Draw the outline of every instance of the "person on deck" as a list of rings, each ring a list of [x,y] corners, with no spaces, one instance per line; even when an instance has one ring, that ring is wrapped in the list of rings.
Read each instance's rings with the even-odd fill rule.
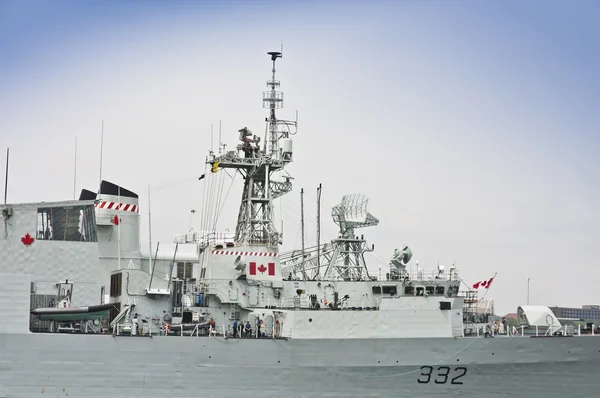
[[[275,337],[279,337],[280,333],[280,326],[279,319],[276,319],[275,322]]]
[[[245,328],[246,336],[249,337],[251,336],[251,332],[252,332],[251,326],[249,321],[247,321]]]
[[[233,337],[237,337],[238,325],[238,320],[236,319],[233,324]]]

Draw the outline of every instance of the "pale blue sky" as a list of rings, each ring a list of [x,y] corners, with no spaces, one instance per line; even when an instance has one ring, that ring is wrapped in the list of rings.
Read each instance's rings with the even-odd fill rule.
[[[11,148],[10,202],[71,199],[72,195],[74,140],[78,137],[77,188],[97,189],[101,119],[105,121],[104,177],[141,194],[143,239],[147,240],[147,187],[184,182],[152,191],[153,241],[168,242],[174,233],[188,230],[190,209],[201,209],[202,185],[194,178],[203,172],[211,125],[223,120],[223,140],[232,148],[239,128],[246,126],[258,133],[264,131],[261,95],[271,71],[267,51],[277,50],[283,40],[285,53],[277,68],[286,100],[281,117],[293,118],[297,108],[301,127],[294,143],[295,161],[288,170],[295,177],[293,190],[283,202],[285,249],[299,245],[297,217],[300,187],[307,191],[307,237],[314,243],[315,189],[322,182],[323,239],[336,234],[329,212],[345,193],[361,192],[371,197],[371,212],[381,220],[380,226],[364,231],[378,251],[370,266],[386,265],[393,249],[407,243],[426,269],[455,261],[467,283],[499,274],[488,296],[495,299],[499,312],[514,312],[526,299],[526,279],[531,276],[532,304],[575,305],[600,303],[594,282],[600,278],[596,255],[600,232],[600,165],[596,158],[599,150],[600,102],[600,4],[594,1],[561,2],[395,1],[164,2],[70,1],[4,1],[0,3],[0,145]],[[233,228],[240,191],[234,184],[219,227]]]

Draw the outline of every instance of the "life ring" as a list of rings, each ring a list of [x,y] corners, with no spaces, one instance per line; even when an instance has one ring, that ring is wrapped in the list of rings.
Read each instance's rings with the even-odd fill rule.
[[[328,305],[328,300],[326,299],[324,299],[324,305]]]
[[[165,334],[166,335],[170,332],[171,328],[171,325],[168,323],[163,323],[162,327],[163,331]]]

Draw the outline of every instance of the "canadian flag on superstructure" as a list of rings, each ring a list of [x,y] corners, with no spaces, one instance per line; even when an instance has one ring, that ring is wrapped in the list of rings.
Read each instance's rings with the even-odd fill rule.
[[[248,275],[256,277],[273,277],[277,277],[278,271],[277,272],[278,253],[270,252],[232,251],[234,250],[213,250],[212,255],[237,256],[244,256],[248,262]]]
[[[488,289],[490,286],[495,277],[495,276],[487,280],[479,281],[473,284],[473,288],[475,289],[484,288]]]
[[[257,268],[257,263],[255,262],[250,262],[249,265],[250,266],[249,273],[251,275],[257,275],[257,270],[260,274],[258,275],[264,275],[266,270],[267,271],[268,271],[267,275],[270,276],[275,276],[275,263],[273,262],[269,262],[267,268],[262,262]]]

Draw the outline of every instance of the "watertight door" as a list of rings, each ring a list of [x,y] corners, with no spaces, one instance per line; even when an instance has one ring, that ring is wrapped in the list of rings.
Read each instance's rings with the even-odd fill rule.
[[[251,306],[255,306],[258,305],[258,294],[259,296],[258,286],[249,286],[248,289],[249,299],[249,303]]]
[[[326,286],[324,290],[325,296],[324,298],[323,305],[326,306],[330,303],[334,303],[334,296],[335,288],[332,286]],[[325,301],[326,299],[327,303]]]
[[[266,315],[265,320],[265,335],[269,337],[272,337],[273,333],[273,324],[274,320],[273,319],[273,315],[269,314],[270,315]]]

